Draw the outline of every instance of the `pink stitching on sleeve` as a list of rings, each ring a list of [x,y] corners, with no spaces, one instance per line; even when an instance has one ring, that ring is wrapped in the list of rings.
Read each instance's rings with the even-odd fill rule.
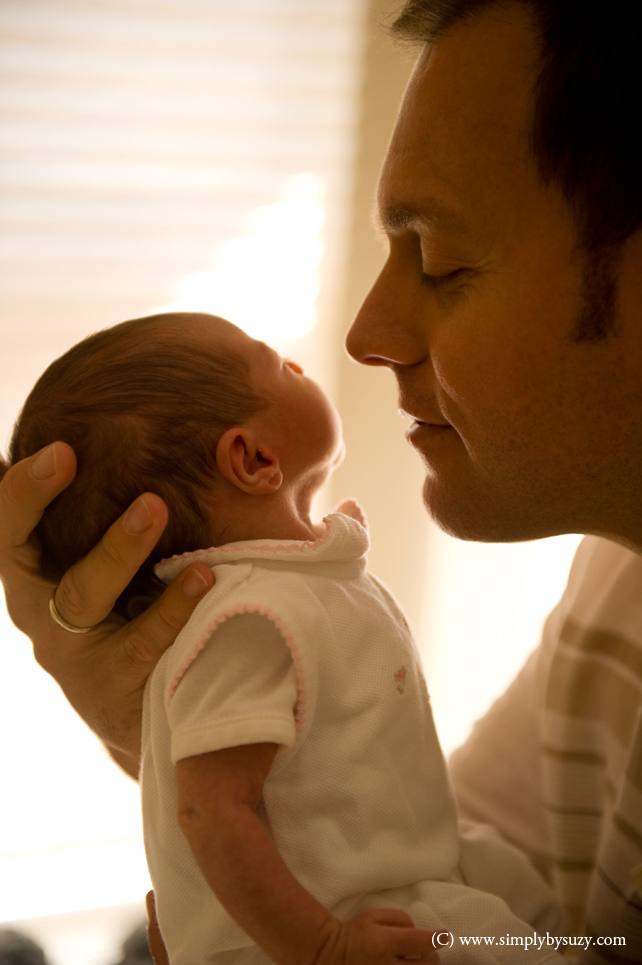
[[[291,654],[295,667],[297,683],[297,706],[295,718],[295,726],[298,733],[301,729],[304,713],[306,697],[305,684],[301,656],[291,634],[278,616],[269,609],[258,605],[241,605],[225,612],[205,631],[189,656],[175,674],[170,686],[167,702],[168,708],[182,678],[191,664],[204,647],[207,640],[216,629],[220,625],[231,617],[245,613],[257,613],[268,618],[280,632]]]

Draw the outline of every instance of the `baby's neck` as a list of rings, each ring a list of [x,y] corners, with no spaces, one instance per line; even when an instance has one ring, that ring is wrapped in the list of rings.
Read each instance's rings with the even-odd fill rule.
[[[234,498],[226,516],[227,522],[221,531],[219,527],[218,545],[240,541],[270,539],[289,540],[315,540],[324,535],[326,528],[323,522],[313,523],[310,516],[310,500],[301,500],[299,505],[280,494],[265,496],[248,496],[239,493],[239,498]],[[222,517],[218,509],[217,514],[218,521]]]

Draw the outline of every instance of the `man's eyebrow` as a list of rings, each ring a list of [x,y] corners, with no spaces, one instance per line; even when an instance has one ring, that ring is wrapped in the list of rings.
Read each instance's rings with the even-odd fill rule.
[[[420,209],[401,206],[393,206],[382,209],[375,209],[373,215],[373,223],[377,233],[385,235],[395,234],[400,231],[417,227],[441,227],[461,230],[463,226],[461,220],[452,210],[440,205],[430,203]]]

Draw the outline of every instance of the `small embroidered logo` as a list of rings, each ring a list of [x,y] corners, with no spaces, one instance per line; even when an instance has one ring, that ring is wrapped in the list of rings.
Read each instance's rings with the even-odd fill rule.
[[[406,676],[407,672],[405,667],[402,666],[393,676],[397,684],[397,690],[400,694],[404,694],[404,690],[406,681]]]

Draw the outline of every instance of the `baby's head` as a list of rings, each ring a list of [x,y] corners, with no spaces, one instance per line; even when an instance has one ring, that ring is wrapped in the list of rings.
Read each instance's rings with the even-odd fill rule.
[[[209,315],[188,313],[151,316],[122,323],[86,338],[53,363],[40,378],[27,399],[14,430],[9,453],[10,464],[31,455],[55,439],[65,441],[74,448],[79,465],[74,481],[49,506],[37,530],[43,545],[45,570],[56,579],[95,545],[112,522],[143,492],[157,492],[169,506],[169,521],[164,534],[123,600],[151,592],[154,584],[152,567],[160,558],[229,541],[229,494],[242,499],[257,495],[279,498],[292,484],[313,494],[338,462],[341,443],[338,418],[325,394],[294,365],[224,320]]]

